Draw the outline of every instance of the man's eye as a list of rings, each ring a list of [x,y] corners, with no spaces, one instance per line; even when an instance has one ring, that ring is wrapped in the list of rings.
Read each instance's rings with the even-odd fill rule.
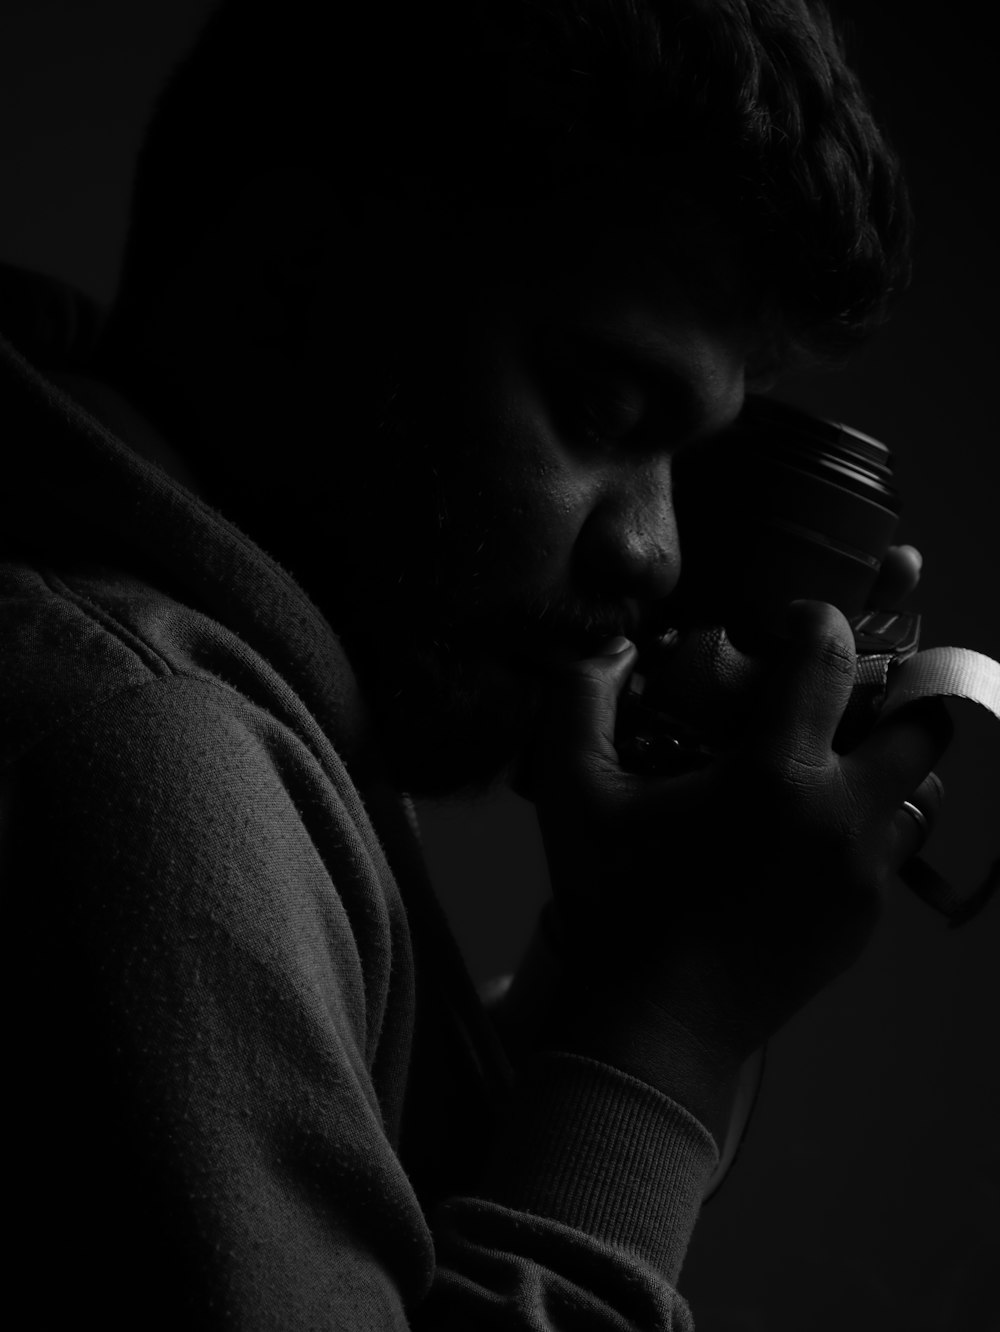
[[[621,439],[637,425],[642,415],[642,405],[635,390],[621,383],[602,381],[598,376],[592,376],[587,380],[578,380],[568,402],[568,417],[572,427],[580,431],[588,442],[599,443]]]

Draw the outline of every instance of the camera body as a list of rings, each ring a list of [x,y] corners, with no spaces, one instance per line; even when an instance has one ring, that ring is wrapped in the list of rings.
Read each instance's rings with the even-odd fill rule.
[[[683,554],[682,578],[670,604],[671,622],[654,644],[643,647],[635,678],[620,705],[616,741],[622,765],[635,771],[678,772],[703,764],[738,738],[741,721],[749,715],[768,650],[781,630],[789,601],[801,598],[829,601],[849,617],[859,661],[855,687],[834,744],[843,753],[857,743],[877,717],[892,666],[917,652],[920,617],[869,609],[868,598],[899,521],[899,498],[893,482],[891,454],[884,444],[849,427],[817,418],[786,404],[751,395],[736,425],[677,462],[673,494]]]

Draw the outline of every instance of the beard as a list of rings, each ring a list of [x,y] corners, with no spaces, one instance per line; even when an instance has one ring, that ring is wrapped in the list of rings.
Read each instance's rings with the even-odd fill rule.
[[[395,490],[388,533],[367,560],[365,572],[331,616],[360,683],[380,757],[394,785],[414,797],[426,799],[483,795],[505,780],[516,786],[515,771],[527,758],[543,724],[553,670],[566,658],[583,656],[623,628],[621,609],[587,603],[564,590],[541,589],[531,580],[530,549],[508,521],[482,525],[482,509],[467,523],[456,518],[452,499],[441,494],[442,474],[435,468]]]
[[[549,532],[553,513],[531,472],[518,472],[519,438],[490,404],[491,353],[466,352],[461,300],[440,299],[417,306],[422,316],[439,305],[444,312],[433,327],[427,321],[408,337],[382,324],[370,340],[356,339],[361,355],[341,382],[351,385],[337,403],[361,404],[339,420],[335,491],[314,495],[312,521],[299,511],[299,524],[324,534],[309,536],[296,572],[341,638],[360,685],[382,762],[396,787],[419,799],[482,794],[507,778],[526,757],[543,723],[553,666],[568,656],[586,656],[613,634],[637,632],[611,591],[577,583],[572,566],[572,539]],[[304,421],[302,438],[316,437],[315,421]]]
[[[613,608],[585,608],[566,597],[522,607],[497,606],[484,618],[482,604],[473,606],[456,622],[439,614],[446,604],[443,597],[415,618],[402,607],[404,597],[383,603],[399,612],[390,619],[397,629],[388,633],[378,625],[341,620],[340,635],[358,675],[382,759],[395,786],[418,799],[484,795],[504,781],[516,790],[544,725],[548,697],[561,663],[596,651],[601,643],[625,627]]]
[[[554,668],[568,658],[591,654],[611,635],[636,629],[625,622],[621,604],[596,594],[586,596],[566,586],[547,586],[541,578],[536,532],[519,524],[517,509],[484,485],[472,484],[468,468],[438,443],[444,433],[412,427],[397,390],[380,414],[378,447],[355,452],[343,481],[352,501],[340,567],[360,569],[351,586],[340,586],[328,613],[358,677],[383,766],[396,788],[422,799],[483,795],[505,781],[517,788],[517,769],[527,761],[542,726]],[[361,570],[354,533],[378,532],[377,542],[369,538]],[[465,459],[488,446],[473,440]],[[391,460],[392,482],[386,485],[386,459]]]
[[[540,724],[544,707],[544,683],[525,670],[504,669],[496,660],[458,645],[410,641],[404,651],[392,655],[389,645],[370,653],[358,650],[345,635],[349,655],[355,663],[371,713],[374,736],[389,777],[395,786],[418,799],[441,799],[458,795],[473,797],[487,793],[505,780],[528,751]]]

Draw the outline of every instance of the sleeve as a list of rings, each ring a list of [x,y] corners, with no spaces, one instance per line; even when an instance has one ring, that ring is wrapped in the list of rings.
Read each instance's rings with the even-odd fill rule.
[[[691,1313],[675,1282],[716,1156],[709,1134],[686,1111],[650,1087],[609,1066],[576,1055],[551,1052],[524,1065],[510,1111],[491,1146],[490,1159],[476,1196],[449,1199],[433,1218],[439,1263],[434,1286],[413,1327],[448,1332],[471,1328],[541,1332],[628,1332],[692,1332]]]
[[[450,1198],[426,1218],[391,1145],[370,1073],[385,1004],[372,977],[378,903],[366,897],[357,841],[288,778],[289,752],[266,726],[256,732],[221,701],[224,690],[176,678],[127,691],[50,737],[22,760],[9,784],[0,839],[0,860],[11,941],[4,975],[11,1084],[8,1142],[15,1144],[7,1204],[19,1219],[9,1267],[42,1322],[60,1326],[89,1316],[106,1328],[421,1330],[689,1329],[691,1316],[673,1284],[715,1155],[710,1137],[697,1121],[654,1089],[593,1061],[555,1051],[521,1072],[475,1196]]]
[[[552,1007],[561,1003],[560,970],[548,939],[544,916],[516,973],[489,981],[480,992],[518,1075],[473,1197],[451,1198],[434,1219],[439,1267],[436,1284],[416,1326],[443,1331],[471,1327],[557,1332],[581,1329],[653,1329],[657,1332],[691,1332],[692,1314],[675,1284],[719,1155],[713,1136],[687,1109],[645,1082],[598,1060],[553,1048],[536,1038]]]

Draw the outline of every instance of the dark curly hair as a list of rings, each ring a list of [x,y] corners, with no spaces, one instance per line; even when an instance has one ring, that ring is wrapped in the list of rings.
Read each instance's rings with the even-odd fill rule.
[[[434,0],[426,5],[397,0],[326,10],[305,0],[223,0],[157,101],[137,162],[130,229],[110,336],[123,329],[171,264],[181,258],[250,172],[272,163],[321,165],[350,193],[364,188],[391,196],[403,176],[421,176],[443,194],[476,204],[526,204],[549,210],[580,204],[568,217],[658,219],[667,246],[690,261],[708,218],[739,248],[762,305],[772,312],[783,355],[840,356],[883,320],[891,300],[908,282],[910,213],[899,162],[874,119],[828,12],[818,0]]]

